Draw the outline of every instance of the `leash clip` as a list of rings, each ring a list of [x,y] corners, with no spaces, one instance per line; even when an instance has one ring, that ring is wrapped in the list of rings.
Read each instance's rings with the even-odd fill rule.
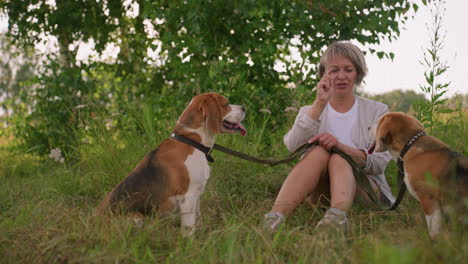
[[[206,157],[209,162],[213,162],[215,161],[213,157],[211,155],[213,148],[213,147],[209,149],[205,154]]]

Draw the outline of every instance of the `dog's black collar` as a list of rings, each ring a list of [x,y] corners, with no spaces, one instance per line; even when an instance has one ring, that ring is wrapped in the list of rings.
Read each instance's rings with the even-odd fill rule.
[[[403,158],[404,156],[407,152],[414,144],[419,138],[426,135],[426,134],[424,131],[420,130],[411,138],[408,141],[403,148],[398,158],[397,163],[398,168],[400,172],[404,174],[403,162]]]
[[[398,174],[397,179],[399,183],[399,189],[398,194],[395,201],[388,210],[394,210],[399,204],[402,200],[406,191],[406,185],[404,181],[405,174],[404,171],[404,163],[403,158],[404,156],[407,152],[414,144],[418,139],[426,134],[424,131],[420,130],[411,138],[408,141],[403,148],[397,160]]]
[[[195,141],[183,136],[179,135],[175,133],[170,134],[170,138],[174,139],[181,142],[191,146],[203,152],[209,162],[214,162],[214,160],[211,155],[212,149],[212,148],[207,147]]]

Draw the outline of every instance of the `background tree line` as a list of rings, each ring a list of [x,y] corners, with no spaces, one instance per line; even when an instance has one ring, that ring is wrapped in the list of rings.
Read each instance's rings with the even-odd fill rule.
[[[343,1],[240,0],[236,1],[210,0],[186,1],[149,1],[137,0],[113,1],[73,0],[53,1],[27,0],[23,1],[5,0],[0,3],[1,12],[8,21],[8,32],[2,38],[2,70],[7,71],[2,76],[3,109],[15,113],[7,118],[13,132],[29,149],[43,153],[58,145],[73,148],[77,140],[70,135],[83,124],[81,118],[93,116],[94,110],[76,110],[79,106],[92,105],[121,116],[115,126],[125,126],[133,122],[130,112],[151,111],[154,124],[160,119],[168,119],[180,111],[194,94],[210,91],[222,93],[235,102],[243,102],[253,112],[268,108],[272,116],[270,121],[273,128],[285,121],[284,108],[296,107],[313,99],[316,80],[316,65],[324,47],[336,40],[355,40],[363,44],[378,44],[382,38],[395,39],[399,34],[399,27],[407,21],[410,9],[417,10],[419,5],[407,0]],[[76,60],[80,43],[87,43],[93,47],[94,56],[87,60]],[[56,51],[39,54],[33,49],[50,38]],[[380,57],[393,58],[393,54],[370,50]],[[22,53],[22,59],[13,67],[13,57]],[[104,58],[113,46],[116,56]],[[298,57],[291,57],[292,50],[298,53]],[[428,4],[423,0],[417,4]],[[281,70],[275,69],[280,64]]]
[[[429,101],[423,93],[418,93],[414,91],[410,90],[395,90],[386,93],[380,94],[371,95],[367,94],[361,94],[364,96],[384,103],[389,106],[390,111],[399,111],[408,113],[413,113],[415,109],[413,109],[413,104],[416,102],[421,102],[423,103]],[[450,109],[468,109],[468,94],[461,94],[459,95],[455,95],[447,99],[443,106]]]

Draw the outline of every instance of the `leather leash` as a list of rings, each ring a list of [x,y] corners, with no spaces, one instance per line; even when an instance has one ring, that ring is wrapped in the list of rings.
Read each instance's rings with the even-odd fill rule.
[[[262,159],[251,156],[247,154],[230,149],[225,147],[218,144],[214,144],[212,148],[207,147],[195,141],[180,135],[173,133],[169,136],[171,138],[191,146],[203,152],[209,162],[215,162],[211,155],[212,149],[217,150],[236,157],[249,161],[257,163],[264,164],[268,165],[272,167],[281,164],[289,163],[301,155],[302,155],[312,147],[318,144],[317,142],[311,143],[307,143],[298,148],[297,150],[289,155],[285,158],[280,160],[266,159]]]
[[[357,183],[369,196],[372,201],[376,206],[378,208],[382,210],[392,210],[396,208],[398,204],[390,207],[383,205],[381,199],[378,198],[367,177],[362,167],[349,155],[343,151],[337,148],[333,147],[331,150],[332,153],[336,153],[348,161],[352,168]],[[257,163],[266,164],[272,167],[281,164],[288,163],[294,160],[299,157],[318,144],[318,140],[314,142],[305,144],[300,147],[294,152],[285,158],[280,160],[262,159],[250,156],[244,153],[238,152],[216,144],[213,147],[213,149],[218,150],[227,154],[246,160]],[[404,188],[406,186],[403,184]]]
[[[244,153],[233,150],[222,146],[214,143],[213,149],[218,150],[225,153],[245,160],[257,163],[264,164],[268,165],[272,167],[281,164],[289,163],[305,153],[306,152],[313,147],[317,145],[318,141],[311,143],[307,143],[298,148],[295,152],[292,153],[285,158],[280,160],[266,159],[262,159],[251,156]]]
[[[378,198],[367,177],[362,167],[349,155],[340,149],[333,147],[331,151],[338,154],[346,160],[351,166],[357,183],[369,196],[376,206],[378,208],[382,210],[395,210],[404,196],[406,190],[406,186],[404,180],[403,157],[419,137],[426,135],[424,131],[420,131],[408,141],[401,152],[397,162],[398,170],[397,182],[398,188],[398,194],[396,200],[390,207],[383,205],[381,199]],[[269,165],[271,167],[281,164],[289,163],[299,157],[318,144],[318,141],[307,143],[301,146],[294,152],[289,155],[285,158],[280,160],[266,159],[257,158],[244,153],[233,150],[220,145],[216,144],[211,148],[206,147],[199,143],[179,135],[172,133],[171,138],[192,146],[204,152],[209,162],[214,162],[214,160],[211,156],[212,149],[217,150],[236,157],[249,161],[257,163]]]

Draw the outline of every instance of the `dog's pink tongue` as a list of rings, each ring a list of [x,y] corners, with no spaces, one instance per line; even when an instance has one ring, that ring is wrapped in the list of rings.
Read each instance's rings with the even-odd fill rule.
[[[376,142],[373,142],[371,146],[370,147],[367,152],[369,153],[367,154],[372,154],[374,151],[376,146]]]
[[[238,127],[240,131],[241,135],[241,136],[245,136],[247,132],[243,125],[239,123],[238,122]]]

